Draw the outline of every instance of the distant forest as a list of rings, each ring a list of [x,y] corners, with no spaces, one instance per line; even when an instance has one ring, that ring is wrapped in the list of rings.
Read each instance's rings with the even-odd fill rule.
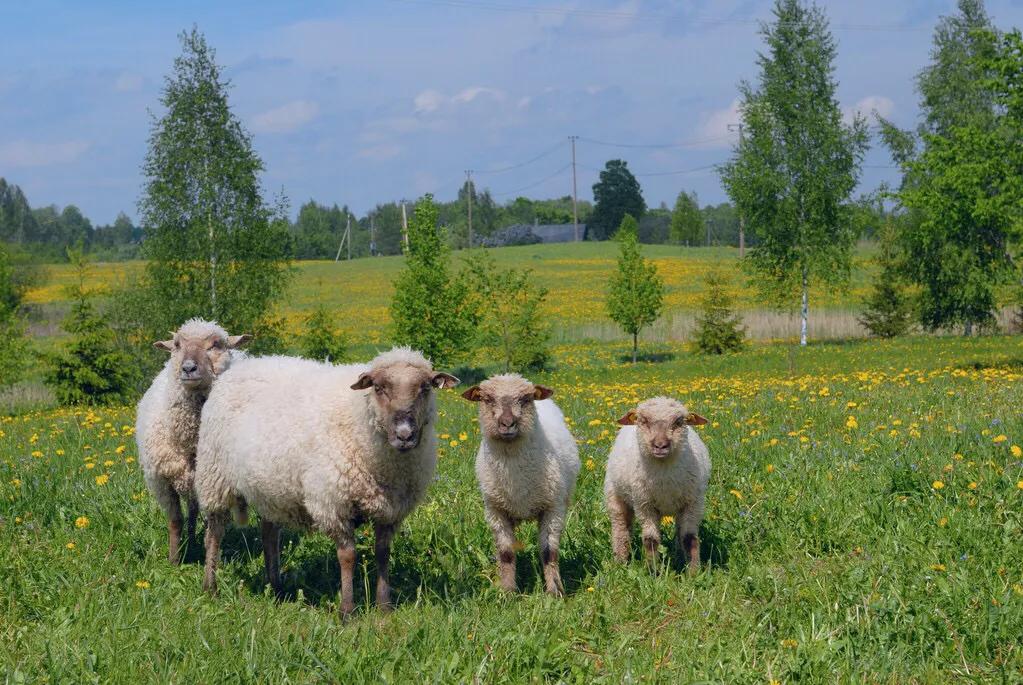
[[[112,224],[94,225],[75,205],[34,207],[18,186],[0,177],[0,241],[43,261],[65,261],[67,247],[80,244],[94,260],[109,261],[136,259],[142,257],[141,244],[145,237],[145,228],[136,225],[122,212]],[[295,259],[334,259],[350,216],[352,235],[351,254],[352,258],[370,256],[372,242],[378,255],[401,254],[402,207],[400,202],[380,203],[361,217],[352,216],[347,206],[326,205],[310,200],[300,206],[295,220],[289,223],[289,253]],[[465,183],[454,201],[437,203],[440,224],[446,228],[452,248],[466,247],[468,239],[468,194],[472,192],[473,236],[478,239],[515,224],[572,224],[571,196],[537,201],[520,196],[503,204],[496,203],[487,190],[479,191]],[[705,236],[701,242],[716,245],[738,245],[739,219],[730,203],[701,207]],[[662,203],[660,207],[648,209],[639,220],[639,239],[645,243],[669,243],[672,210]],[[585,224],[594,209],[589,201],[580,201],[578,207],[580,223]],[[411,215],[414,203],[408,202],[405,210]],[[341,258],[349,254],[346,247]]]

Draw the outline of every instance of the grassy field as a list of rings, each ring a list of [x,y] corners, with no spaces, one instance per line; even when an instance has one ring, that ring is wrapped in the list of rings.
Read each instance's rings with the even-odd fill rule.
[[[290,599],[277,604],[263,586],[258,525],[229,532],[219,598],[201,593],[201,550],[189,550],[189,562],[174,568],[166,563],[165,522],[143,484],[135,456],[131,409],[54,409],[0,419],[0,673],[6,682],[728,682],[1020,682],[1023,678],[1023,422],[1019,410],[1023,365],[1022,341],[1007,336],[970,339],[920,337],[890,343],[856,342],[810,346],[756,345],[741,355],[710,359],[685,354],[677,344],[654,346],[652,360],[634,367],[620,362],[621,348],[597,343],[560,346],[557,370],[537,377],[553,387],[579,441],[583,468],[562,546],[562,570],[569,596],[558,601],[541,594],[533,525],[520,531],[519,596],[504,597],[494,587],[493,551],[471,469],[478,436],[472,407],[453,392],[442,393],[438,428],[443,444],[437,481],[396,540],[392,570],[399,607],[387,617],[366,605],[374,575],[370,536],[360,537],[357,600],[365,607],[346,625],[336,618],[338,572],[331,542],[316,534],[286,536],[283,567]],[[600,488],[617,417],[641,397],[675,394],[713,422],[701,429],[715,463],[701,535],[705,570],[689,579],[673,561],[654,577],[638,559],[623,567],[612,562]],[[305,267],[329,274],[333,264]],[[373,269],[393,268],[379,259]]]
[[[492,250],[498,265],[533,268],[537,279],[549,288],[548,311],[555,323],[555,338],[566,343],[586,339],[621,340],[621,333],[607,318],[604,307],[604,283],[616,265],[617,245],[612,242],[527,246]],[[338,311],[340,322],[355,339],[377,344],[385,339],[393,281],[404,261],[400,256],[342,262],[296,262],[294,284],[281,308],[295,331],[300,328],[303,315],[321,302]],[[737,250],[730,248],[683,248],[675,246],[644,245],[645,254],[654,260],[667,286],[664,317],[643,335],[648,340],[686,340],[703,292],[703,276],[711,269],[720,269],[732,278],[733,292],[746,316],[752,338],[790,338],[798,334],[798,324],[791,314],[767,310],[748,287],[737,263]],[[850,289],[844,293],[815,293],[812,299],[811,336],[819,338],[849,337],[862,334],[856,317],[872,277],[871,248],[863,247],[857,252]],[[65,299],[64,289],[75,278],[70,266],[49,266],[46,284],[28,293],[27,301],[41,309],[36,334],[46,337],[58,334],[56,324]],[[90,284],[103,290],[122,284],[142,267],[140,262],[94,264]],[[455,261],[460,263],[461,253],[455,253]]]

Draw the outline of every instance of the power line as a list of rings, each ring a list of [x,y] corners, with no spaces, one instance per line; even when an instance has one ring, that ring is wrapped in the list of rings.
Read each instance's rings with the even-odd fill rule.
[[[601,18],[649,20],[667,20],[679,18],[671,13],[638,13],[609,10],[583,9],[563,7],[547,7],[472,0],[398,0],[406,3],[433,5],[524,14],[539,14]],[[762,24],[794,26],[801,25],[797,22],[774,22],[758,19],[684,17],[686,23],[712,26],[725,26],[730,25],[758,27]],[[886,24],[829,23],[829,29],[836,30],[894,32],[911,32],[930,31],[929,27]]]
[[[730,134],[706,138],[686,141],[682,141],[675,143],[623,143],[603,141],[579,136],[578,140],[598,145],[627,148],[666,148],[693,147],[708,143],[733,138]]]
[[[688,174],[706,170],[718,167],[721,163],[714,163],[689,169],[660,172],[632,173],[633,177],[649,177],[664,176]],[[595,173],[600,173],[605,170],[582,165],[578,165],[582,168]]]
[[[547,181],[557,176],[571,167],[571,163],[569,163],[560,168],[548,176],[541,179],[526,186],[512,190],[490,193],[494,196],[502,196],[522,192],[538,186]]]
[[[474,170],[473,173],[478,174],[497,174],[502,173],[527,166],[548,156],[563,147],[564,142],[558,142],[557,144],[547,149],[536,156],[520,163],[515,164],[501,168],[484,170]]]

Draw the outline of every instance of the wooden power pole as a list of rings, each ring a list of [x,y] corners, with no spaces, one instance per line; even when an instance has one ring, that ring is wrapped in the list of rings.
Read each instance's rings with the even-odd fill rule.
[[[408,252],[409,246],[409,242],[407,226],[407,220],[406,203],[403,198],[401,206],[402,210],[402,232],[404,248],[406,252]]]
[[[745,230],[745,221],[744,217],[740,212],[739,221],[739,258],[742,259],[745,253],[745,238],[744,234]],[[738,124],[729,124],[727,127],[729,131],[739,131],[740,146],[743,141],[744,123],[740,123]]]
[[[573,135],[568,137],[571,143],[572,171],[572,179],[573,177],[572,187],[573,217],[574,239],[577,243],[580,239],[577,205],[577,189],[576,166],[576,151],[575,147],[578,136]]]

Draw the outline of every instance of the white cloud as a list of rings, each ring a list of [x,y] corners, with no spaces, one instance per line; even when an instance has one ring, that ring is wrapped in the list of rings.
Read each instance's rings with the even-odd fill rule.
[[[451,101],[456,104],[463,104],[471,102],[481,95],[487,95],[497,101],[501,101],[505,99],[505,93],[498,89],[479,86],[475,86],[463,90],[451,98]]]
[[[699,132],[699,138],[705,141],[700,147],[717,148],[731,147],[737,137],[737,133],[728,130],[729,125],[737,124],[742,121],[740,110],[740,98],[735,98],[727,108],[714,111],[704,116],[704,120]]]
[[[402,147],[394,143],[385,143],[373,146],[359,150],[357,156],[361,158],[379,162],[397,157],[402,151]]]
[[[92,145],[85,141],[71,141],[56,143],[41,143],[19,140],[0,145],[0,166],[19,167],[40,167],[58,164],[67,164],[75,161]]]
[[[259,114],[253,117],[251,126],[253,131],[263,133],[284,133],[293,131],[308,123],[318,115],[320,109],[316,103],[306,100],[297,100]]]
[[[144,78],[142,75],[130,72],[123,72],[116,80],[114,86],[115,90],[119,92],[132,92],[140,90],[144,84]]]
[[[884,118],[889,118],[894,111],[895,105],[891,99],[880,95],[868,95],[858,101],[850,107],[843,108],[843,117],[846,123],[850,123],[857,112],[868,119],[872,117],[874,111]]]
[[[435,90],[427,90],[418,94],[415,98],[413,104],[416,113],[421,114],[430,113],[439,109],[445,100],[445,96]]]

